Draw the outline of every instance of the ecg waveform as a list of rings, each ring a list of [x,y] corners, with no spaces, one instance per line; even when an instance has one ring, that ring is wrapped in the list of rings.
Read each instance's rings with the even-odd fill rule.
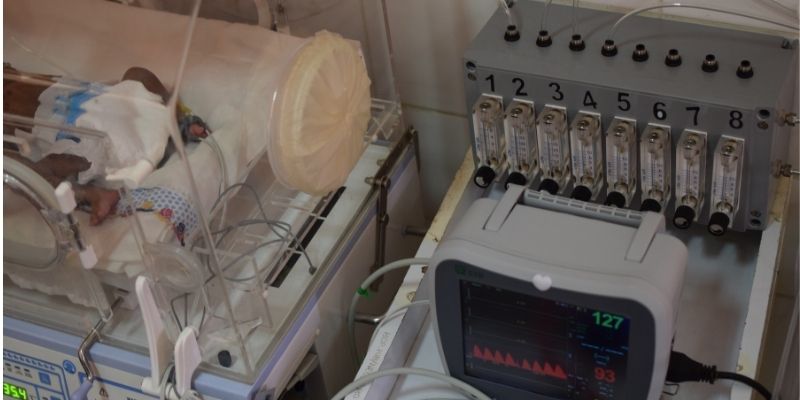
[[[550,377],[562,380],[566,380],[567,376],[562,367],[557,364],[554,366],[547,362],[541,363],[535,360],[532,363],[528,360],[523,358],[521,364],[509,353],[504,354],[499,351],[493,351],[485,346],[482,350],[478,345],[474,345],[472,353],[473,357],[480,360],[498,365],[525,370],[537,375]]]

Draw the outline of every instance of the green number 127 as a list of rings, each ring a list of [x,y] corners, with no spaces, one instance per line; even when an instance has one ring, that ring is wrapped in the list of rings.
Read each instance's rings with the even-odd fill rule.
[[[608,313],[603,313],[599,311],[595,311],[592,315],[594,318],[596,325],[611,329],[618,330],[624,319],[623,317],[615,315]]]

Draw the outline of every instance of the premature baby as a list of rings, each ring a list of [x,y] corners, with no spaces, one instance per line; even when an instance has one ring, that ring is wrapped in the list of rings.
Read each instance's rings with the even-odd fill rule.
[[[131,211],[128,204],[123,212],[119,210],[120,195],[118,191],[102,187],[105,177],[110,173],[119,175],[134,174],[145,165],[144,171],[160,166],[174,151],[174,144],[168,140],[171,120],[163,105],[168,101],[169,93],[155,74],[144,68],[134,67],[127,70],[116,84],[88,83],[46,75],[24,73],[4,64],[4,113],[43,120],[53,123],[106,132],[109,144],[76,134],[71,131],[36,127],[33,135],[41,142],[50,143],[39,160],[31,160],[21,155],[12,144],[4,143],[4,155],[15,159],[27,165],[55,187],[62,181],[71,181],[78,203],[90,212],[90,225],[98,225],[110,215]],[[186,108],[179,104],[175,111],[183,141],[203,139],[210,133],[202,120],[189,114]],[[14,134],[13,128],[4,124],[4,135]],[[142,190],[151,194],[157,187]]]

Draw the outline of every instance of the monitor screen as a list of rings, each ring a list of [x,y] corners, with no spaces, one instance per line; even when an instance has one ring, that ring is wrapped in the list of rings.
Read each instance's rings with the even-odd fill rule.
[[[461,279],[460,283],[465,375],[560,399],[583,400],[614,400],[623,398],[622,390],[625,386],[629,347],[630,319],[624,316],[490,286]]]

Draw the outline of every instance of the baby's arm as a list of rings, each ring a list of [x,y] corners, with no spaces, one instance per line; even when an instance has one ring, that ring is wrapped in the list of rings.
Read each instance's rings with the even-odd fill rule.
[[[68,154],[52,154],[36,162],[32,161],[13,151],[4,151],[4,155],[23,163],[41,176],[54,187],[66,180],[74,180],[78,173],[88,169],[91,165],[85,158]],[[120,197],[117,191],[102,188],[91,184],[85,185],[73,184],[76,200],[80,204],[89,204],[91,208],[90,225],[98,225],[106,218],[113,214]]]

